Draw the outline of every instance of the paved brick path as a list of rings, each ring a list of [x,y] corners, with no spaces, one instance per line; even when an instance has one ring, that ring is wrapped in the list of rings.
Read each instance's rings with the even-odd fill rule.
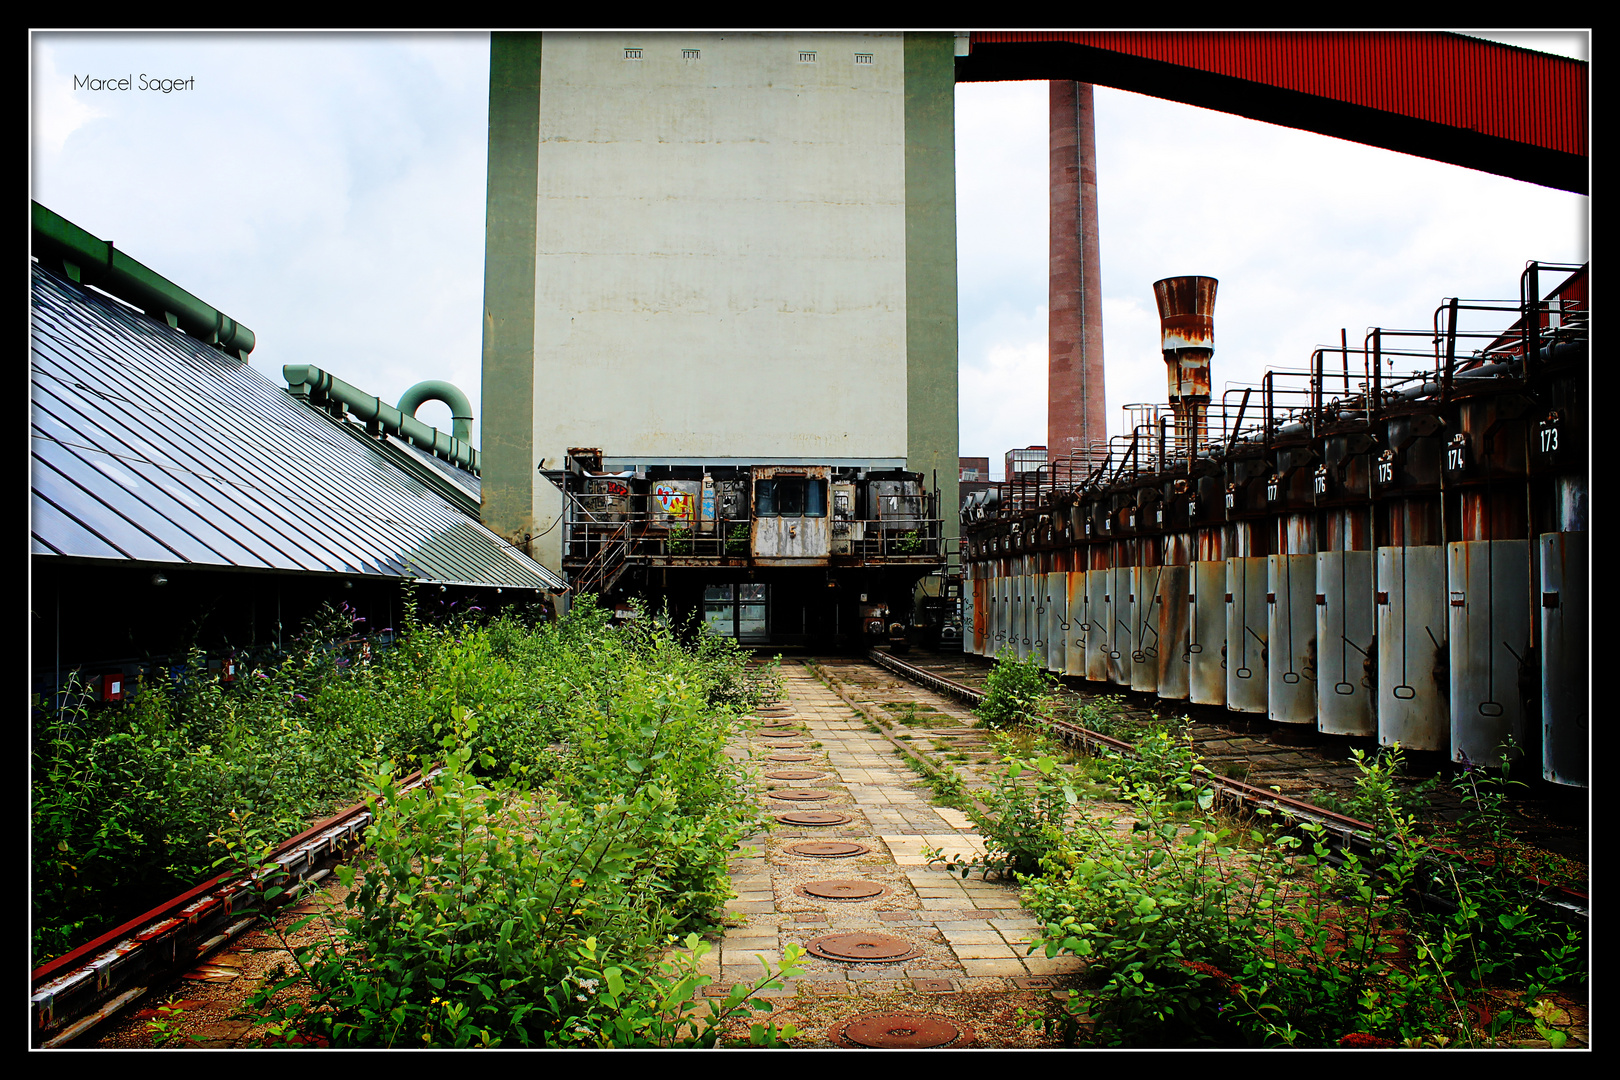
[[[838,811],[854,818],[849,824],[822,828],[778,824],[747,842],[752,852],[730,864],[737,897],[726,906],[742,924],[728,929],[715,952],[706,958],[717,987],[759,978],[759,957],[779,963],[784,945],[835,932],[873,931],[904,938],[921,953],[913,959],[893,964],[841,962],[807,955],[802,962],[804,989],[816,994],[878,994],[905,989],[938,993],[973,991],[1015,992],[1049,988],[1052,976],[1078,969],[1078,959],[1024,955],[1037,924],[1021,910],[1015,887],[975,876],[965,880],[925,860],[924,846],[955,854],[983,852],[985,843],[960,811],[930,805],[929,790],[896,755],[892,743],[869,730],[867,721],[802,665],[784,665],[787,717],[805,730],[800,739],[764,738],[759,726],[748,732],[746,752],[762,775],[760,797],[772,814],[800,807]],[[886,896],[857,902],[815,899],[794,890],[807,882],[828,879],[866,879],[890,887]],[[850,840],[870,846],[869,854],[840,859],[805,857],[785,849],[803,840]],[[934,731],[967,730],[972,714],[942,699],[931,699],[939,716]],[[830,797],[810,804],[770,799],[770,791],[794,788],[826,790]],[[785,769],[816,769],[818,779],[772,780],[762,774]],[[808,762],[769,761],[784,741],[803,744],[786,752],[812,755]],[[795,997],[801,988],[791,983],[773,997]]]

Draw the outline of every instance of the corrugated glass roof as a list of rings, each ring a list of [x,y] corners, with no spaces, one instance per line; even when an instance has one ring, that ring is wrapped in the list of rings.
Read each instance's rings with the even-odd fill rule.
[[[301,402],[256,371],[200,341],[33,264],[31,347],[32,550],[37,554],[237,568],[410,577],[427,582],[560,590],[564,581],[457,508],[453,500],[393,459],[402,448],[355,436],[343,423]],[[406,447],[403,452],[431,463],[463,496],[477,500],[478,479]]]

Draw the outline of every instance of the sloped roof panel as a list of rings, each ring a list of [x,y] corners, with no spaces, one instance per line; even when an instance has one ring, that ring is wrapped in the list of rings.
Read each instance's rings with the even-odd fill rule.
[[[342,429],[342,422],[295,399],[255,370],[183,333],[34,265],[33,269],[32,386],[33,549],[35,553],[199,565],[419,578],[426,581],[541,589],[563,588],[562,580],[512,547],[387,456],[400,451]],[[449,478],[476,493],[476,479],[457,475]]]

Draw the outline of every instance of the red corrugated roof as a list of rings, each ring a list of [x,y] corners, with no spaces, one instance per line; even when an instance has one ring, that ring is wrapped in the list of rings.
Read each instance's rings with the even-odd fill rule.
[[[972,44],[1073,43],[1358,105],[1578,156],[1587,155],[1587,63],[1473,38],[1441,32],[1083,31],[999,31],[972,33]]]

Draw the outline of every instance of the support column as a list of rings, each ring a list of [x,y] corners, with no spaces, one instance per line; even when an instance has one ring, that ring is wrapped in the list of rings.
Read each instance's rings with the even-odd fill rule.
[[[1067,81],[1050,82],[1050,206],[1048,460],[1062,461],[1073,448],[1084,448],[1107,440],[1104,376],[1099,235],[1096,200],[1095,135],[1092,85]]]
[[[521,548],[534,533],[537,466],[534,443],[535,311],[539,114],[542,39],[540,33],[495,33],[491,35],[490,89],[482,385],[482,523]],[[548,567],[560,573],[560,560],[545,559]]]

